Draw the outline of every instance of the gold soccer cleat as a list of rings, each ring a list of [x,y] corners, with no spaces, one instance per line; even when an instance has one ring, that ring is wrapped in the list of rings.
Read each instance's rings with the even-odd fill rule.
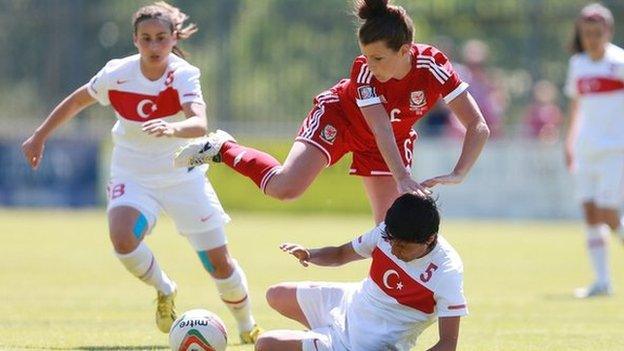
[[[177,291],[174,291],[171,295],[166,295],[158,291],[157,300],[157,308],[155,318],[158,329],[164,333],[168,333],[173,323],[177,319],[177,314],[175,310],[175,305],[174,301]]]
[[[261,334],[265,331],[261,328],[256,324],[255,324],[250,331],[241,332],[239,335],[240,335],[241,343],[244,344],[255,344],[260,334]]]

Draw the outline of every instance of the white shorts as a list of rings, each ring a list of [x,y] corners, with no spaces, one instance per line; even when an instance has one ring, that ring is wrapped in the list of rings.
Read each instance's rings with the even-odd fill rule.
[[[311,328],[310,332],[312,336],[328,340],[334,351],[346,351],[349,349],[345,346],[346,338],[344,334],[346,313],[347,307],[353,294],[357,289],[360,283],[338,283],[316,282],[302,282],[297,284],[297,290],[296,294],[298,303],[308,322]]]
[[[202,175],[175,185],[163,187],[148,187],[127,177],[112,178],[107,189],[108,204],[107,211],[117,206],[127,206],[135,208],[146,217],[148,225],[146,233],[151,231],[161,211],[165,212],[172,218],[179,233],[188,237],[194,247],[199,246],[206,250],[225,245],[227,241],[223,232],[215,230],[229,222],[230,218],[224,211],[214,190],[206,178]],[[203,239],[199,236],[210,233],[213,237]]]
[[[575,176],[576,186],[576,194],[579,201],[584,202],[593,201],[598,207],[619,209],[624,198],[624,153],[620,152],[610,152],[590,157],[579,157]]]

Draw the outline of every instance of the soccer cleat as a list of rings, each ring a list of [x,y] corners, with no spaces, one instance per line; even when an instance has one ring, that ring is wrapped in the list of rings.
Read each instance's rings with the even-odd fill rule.
[[[174,291],[171,295],[166,295],[158,291],[157,300],[157,307],[156,314],[155,318],[158,329],[164,333],[169,333],[171,327],[173,323],[177,318],[177,314],[175,310],[175,305],[174,301],[177,291]]]
[[[265,331],[261,328],[256,324],[255,324],[250,331],[241,332],[239,335],[240,335],[241,343],[244,344],[255,344],[255,343],[260,335]]]
[[[612,295],[612,290],[609,284],[601,284],[595,283],[587,287],[577,288],[574,292],[574,296],[581,299],[602,296],[608,296]]]
[[[217,131],[207,136],[196,140],[190,143],[178,150],[174,158],[174,167],[193,167],[208,163],[209,162],[220,162],[221,158],[219,153],[223,144],[228,141],[237,142],[231,135],[226,132],[218,129]]]

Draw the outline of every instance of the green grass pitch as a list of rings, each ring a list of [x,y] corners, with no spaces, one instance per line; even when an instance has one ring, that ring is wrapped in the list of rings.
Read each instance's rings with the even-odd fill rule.
[[[114,256],[108,240],[104,210],[47,212],[1,210],[0,218],[0,350],[167,350],[167,336],[158,331],[153,321],[155,292],[125,271]],[[541,350],[624,350],[624,248],[619,241],[612,240],[610,250],[616,294],[612,297],[580,301],[571,297],[572,288],[590,281],[590,273],[583,245],[582,226],[575,222],[443,221],[442,231],[463,257],[465,268],[465,292],[469,301],[470,315],[462,321],[459,350],[520,351]],[[227,227],[231,252],[247,272],[256,318],[264,328],[302,328],[271,311],[264,300],[264,291],[271,284],[284,281],[313,280],[338,281],[358,281],[367,275],[367,260],[339,268],[303,268],[293,259],[277,250],[280,242],[288,241],[313,246],[339,244],[366,230],[372,222],[368,216],[313,215],[234,212],[232,223]],[[218,298],[212,282],[187,242],[176,234],[170,220],[162,217],[153,234],[147,240],[163,267],[179,285],[178,312],[199,307],[215,311],[225,321],[230,332],[230,350],[252,350],[252,346],[240,346],[234,321]],[[435,343],[437,332],[435,324],[422,335],[416,349],[423,350]]]

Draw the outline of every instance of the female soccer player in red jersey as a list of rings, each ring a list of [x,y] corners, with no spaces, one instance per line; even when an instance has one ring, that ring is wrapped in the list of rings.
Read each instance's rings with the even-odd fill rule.
[[[38,129],[22,145],[25,158],[35,170],[42,160],[46,139],[63,123],[74,117],[82,110],[96,102],[113,107],[117,121],[112,131],[114,143],[108,192],[108,214],[110,238],[118,258],[129,272],[156,289],[158,298],[156,320],[159,329],[167,334],[176,316],[173,302],[178,287],[161,269],[155,257],[143,239],[152,230],[160,211],[165,211],[173,220],[179,232],[186,237],[197,252],[203,265],[213,278],[221,297],[236,318],[243,343],[255,342],[259,332],[251,313],[246,278],[240,266],[228,254],[224,226],[229,220],[209,182],[204,177],[205,169],[175,169],[170,162],[176,150],[186,144],[188,139],[205,135],[207,128],[205,109],[199,78],[201,72],[182,58],[183,53],[177,46],[178,42],[187,38],[197,31],[195,25],[183,26],[188,16],[163,1],[139,9],[133,16],[134,42],[139,54],[110,61],[86,84],[75,91],[56,107]]]
[[[252,179],[267,195],[280,199],[294,199],[304,192],[324,167],[332,165],[348,152],[354,153],[350,173],[361,176],[370,201],[375,222],[380,222],[387,209],[400,194],[410,192],[425,195],[430,187],[440,184],[454,184],[462,182],[477,159],[489,135],[489,130],[477,105],[443,53],[431,46],[412,42],[413,22],[401,6],[388,5],[387,0],[360,0],[355,2],[357,14],[363,21],[358,33],[360,47],[363,54],[355,59],[349,79],[342,80],[328,90],[316,96],[312,110],[302,124],[295,142],[283,166],[270,155],[239,144],[227,133],[220,131],[181,150],[175,158],[176,165],[187,167],[214,160],[223,162],[236,171]],[[411,126],[442,98],[453,111],[467,130],[459,160],[451,172],[419,183],[412,179],[410,174],[413,144],[417,137]]]

